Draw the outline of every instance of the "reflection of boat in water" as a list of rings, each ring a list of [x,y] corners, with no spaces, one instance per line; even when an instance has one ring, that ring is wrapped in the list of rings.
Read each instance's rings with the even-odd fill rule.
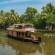
[[[11,46],[15,49],[16,49],[16,54],[19,55],[33,55],[42,54],[42,50],[40,46],[36,44],[34,46],[33,44],[28,42],[28,44],[25,42],[15,41],[17,40],[11,39],[6,40],[8,41],[8,45]],[[37,52],[38,52],[38,53],[37,54]]]
[[[26,41],[39,42],[41,41],[41,37],[36,36],[38,37],[36,37],[35,33],[36,35],[35,30],[36,29],[34,29],[32,24],[27,24],[21,23],[23,24],[13,24],[15,25],[8,27],[10,28],[7,28],[8,33],[8,37],[9,35],[10,37],[22,40]]]
[[[13,39],[8,38],[3,41],[2,40],[1,38],[0,47],[0,49],[3,53],[5,51],[6,55],[37,55],[42,54],[42,50],[40,46],[39,45],[28,42],[28,45],[26,42],[18,41],[17,41]],[[1,52],[0,54],[2,55]],[[3,49],[4,51],[2,51]],[[1,49],[1,47],[2,47],[2,48]],[[10,51],[9,52],[9,50],[10,50]],[[3,55],[4,55],[5,54],[3,54]]]

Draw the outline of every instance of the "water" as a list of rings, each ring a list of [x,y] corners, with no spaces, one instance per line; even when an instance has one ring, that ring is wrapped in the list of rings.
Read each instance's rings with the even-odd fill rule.
[[[44,33],[44,34],[42,33],[42,37],[43,37],[43,39],[41,44],[34,44],[34,43],[30,43],[30,42],[22,42],[22,41],[14,40],[14,39],[9,38],[6,36],[6,31],[3,30],[0,30],[0,55],[55,55],[55,33]],[[51,35],[54,35],[54,37],[49,36],[51,34]],[[43,35],[46,35],[47,34],[47,36],[44,37]],[[49,36],[49,37],[48,36]],[[44,41],[43,41],[44,40]]]
[[[2,30],[0,30],[0,55],[42,55],[42,49],[38,44],[34,44],[29,42],[24,42],[12,39],[11,39],[6,36],[6,31]]]

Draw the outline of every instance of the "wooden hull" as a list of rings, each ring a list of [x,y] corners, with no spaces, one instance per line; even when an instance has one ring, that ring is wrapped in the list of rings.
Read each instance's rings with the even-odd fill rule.
[[[39,41],[42,40],[37,38],[36,40],[33,36],[32,38],[32,35],[28,36],[27,38],[26,34],[27,36],[27,32],[25,35],[25,32],[21,32],[13,31],[8,31],[8,35],[7,33],[8,37],[12,38],[23,41],[36,43],[39,42],[41,42]]]

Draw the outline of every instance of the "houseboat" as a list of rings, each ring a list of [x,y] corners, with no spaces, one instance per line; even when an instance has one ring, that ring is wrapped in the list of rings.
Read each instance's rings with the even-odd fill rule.
[[[32,24],[27,24],[21,23],[23,24],[15,24],[11,26],[8,28],[7,27],[7,32],[8,36],[14,38],[25,41],[26,41],[39,42],[41,41],[41,37],[37,36],[36,35],[36,31],[35,33],[36,30],[33,26]]]

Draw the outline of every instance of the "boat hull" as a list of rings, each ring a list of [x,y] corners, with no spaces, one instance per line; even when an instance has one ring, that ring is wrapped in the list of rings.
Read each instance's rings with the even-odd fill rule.
[[[35,36],[31,34],[28,36],[26,35],[29,33],[23,32],[11,31],[12,30],[8,31],[8,32],[7,36],[13,39],[19,40],[23,41],[28,42],[38,43],[41,42],[41,38],[40,37],[34,38]]]

